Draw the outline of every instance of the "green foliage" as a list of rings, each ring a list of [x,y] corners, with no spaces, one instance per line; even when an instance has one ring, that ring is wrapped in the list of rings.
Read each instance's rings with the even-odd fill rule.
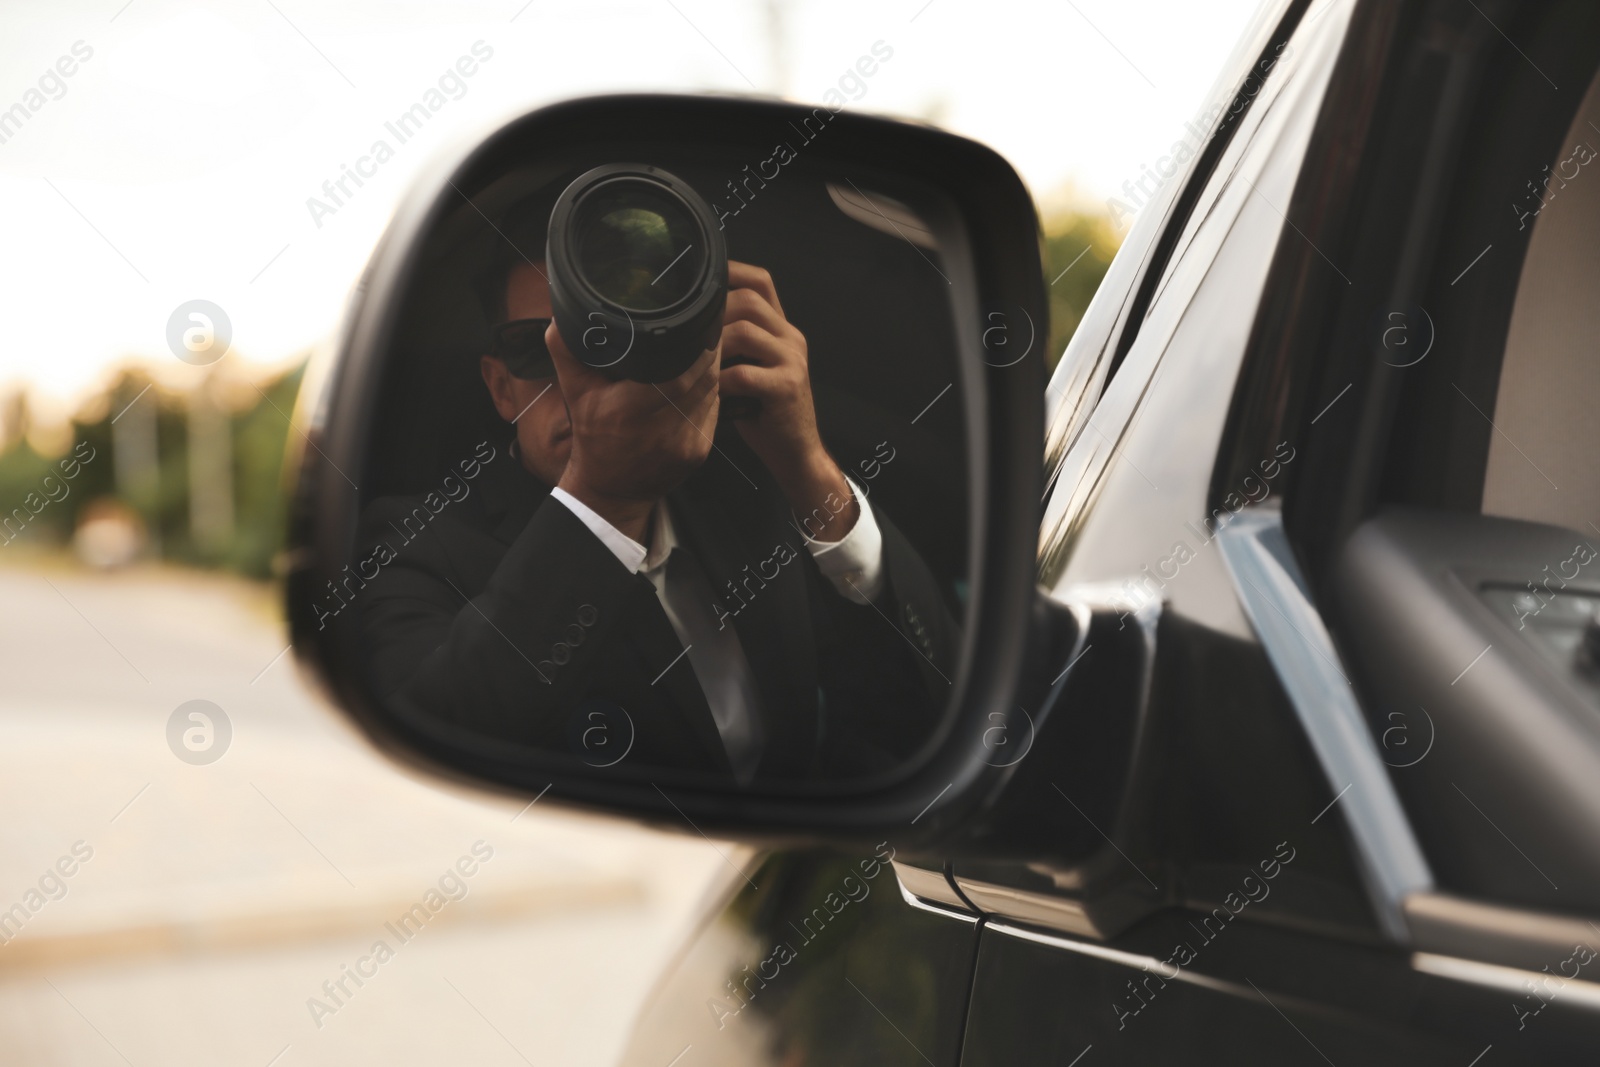
[[[72,447],[87,443],[94,456],[67,485],[68,493],[33,515],[16,543],[67,544],[86,504],[106,498],[119,498],[143,518],[159,557],[196,566],[224,568],[254,577],[270,576],[274,558],[282,548],[287,503],[282,469],[289,422],[304,369],[303,363],[253,393],[255,401],[228,415],[232,439],[233,534],[221,544],[203,547],[193,542],[189,520],[188,398],[153,387],[140,398],[150,379],[138,370],[125,371],[106,391],[104,404],[90,404],[97,416],[72,422]],[[127,500],[117,485],[112,421],[139,397],[138,404],[155,406],[158,476],[153,497]],[[0,509],[23,507],[30,493],[39,493],[43,478],[56,472],[57,458],[40,456],[22,436],[0,455]]]
[[[236,520],[234,539],[220,562],[229,568],[255,576],[266,576],[282,544],[287,520],[287,493],[283,471],[289,423],[305,367],[304,363],[262,389],[265,398],[233,419],[234,484]]]
[[[7,521],[6,534],[0,534],[0,541],[6,541],[19,535],[48,541],[60,539],[64,516],[54,502],[43,507],[35,518],[30,507],[37,507],[44,495],[43,478],[56,472],[54,460],[38,454],[24,437],[0,458],[0,512],[0,521]]]
[[[1042,251],[1045,279],[1049,295],[1051,319],[1049,346],[1046,353],[1048,367],[1054,368],[1102,280],[1120,243],[1120,236],[1103,213],[1065,209],[1046,214],[1043,220],[1044,238]]]

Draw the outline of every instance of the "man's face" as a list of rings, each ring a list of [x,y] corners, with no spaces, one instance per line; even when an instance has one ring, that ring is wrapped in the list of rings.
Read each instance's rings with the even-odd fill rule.
[[[501,360],[492,356],[483,356],[479,367],[500,417],[514,422],[523,466],[542,481],[554,487],[566,467],[571,447],[571,428],[561,388],[555,377],[524,379],[512,375]],[[507,281],[506,302],[509,321],[552,316],[548,282],[542,262],[536,266],[523,263],[514,267]]]

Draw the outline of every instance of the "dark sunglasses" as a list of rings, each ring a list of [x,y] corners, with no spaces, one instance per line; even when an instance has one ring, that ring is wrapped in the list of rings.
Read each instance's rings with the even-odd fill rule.
[[[552,320],[547,318],[530,318],[508,321],[493,328],[490,355],[502,360],[511,374],[522,379],[535,379],[555,376],[554,364],[545,342],[545,333]]]

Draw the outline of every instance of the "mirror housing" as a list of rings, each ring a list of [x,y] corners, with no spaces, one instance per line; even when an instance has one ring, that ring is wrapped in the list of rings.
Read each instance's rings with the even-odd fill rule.
[[[1041,496],[1047,306],[1034,204],[1016,172],[990,148],[930,127],[785,103],[714,97],[623,95],[574,100],[541,109],[510,122],[465,153],[430,168],[400,206],[351,296],[336,355],[297,407],[298,435],[304,440],[291,508],[286,606],[296,656],[372,740],[395,759],[474,784],[584,805],[642,819],[753,839],[934,842],[997,794],[1011,773],[984,744],[998,723],[1014,723],[1020,704],[1043,699],[1043,692],[1023,692],[1030,656],[1049,663],[1072,641],[1070,616],[1042,626],[1034,572]],[[361,503],[358,487],[372,474],[378,406],[406,295],[421,268],[426,243],[464,202],[475,205],[505,173],[574,151],[613,151],[617,158],[633,158],[643,146],[705,146],[759,160],[787,137],[810,164],[836,166],[898,188],[916,186],[933,191],[916,209],[936,237],[950,291],[960,372],[954,391],[964,407],[968,499],[969,589],[949,712],[918,760],[884,780],[826,790],[762,784],[745,790],[618,780],[531,764],[490,744],[460,745],[377,701],[362,673],[362,635],[355,625],[313,607],[354,557]],[[908,220],[878,212],[896,231]]]

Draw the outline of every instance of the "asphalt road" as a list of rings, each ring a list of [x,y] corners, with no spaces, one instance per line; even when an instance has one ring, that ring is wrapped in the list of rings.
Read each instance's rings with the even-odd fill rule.
[[[297,673],[267,589],[231,579],[151,566],[98,576],[50,558],[0,559],[0,754],[0,1057],[6,1065],[268,1065],[609,1064],[619,1052],[636,1008],[709,894],[734,875],[732,848],[418,779],[388,763],[347,727]],[[169,719],[191,700],[208,720],[180,716],[177,748],[216,760],[188,763],[169,744]]]

